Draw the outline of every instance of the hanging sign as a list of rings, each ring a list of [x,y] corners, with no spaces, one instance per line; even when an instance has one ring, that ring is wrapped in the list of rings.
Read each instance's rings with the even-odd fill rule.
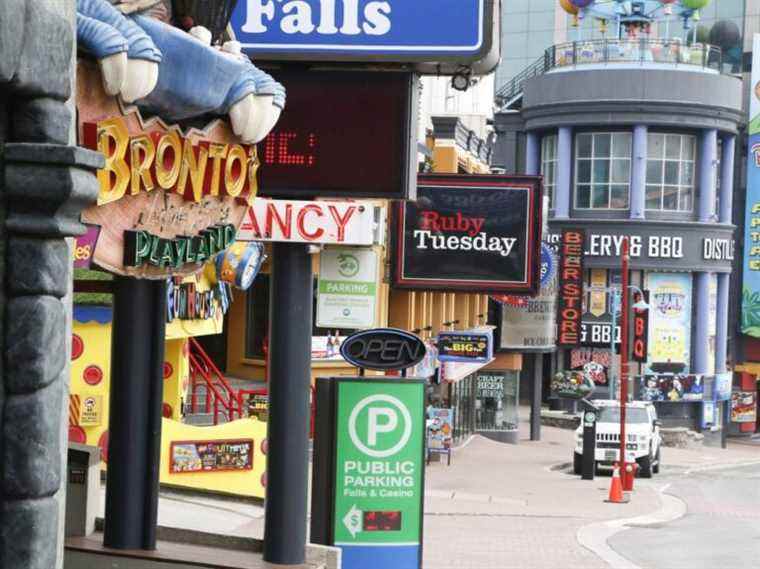
[[[642,310],[633,308],[633,333],[632,356],[632,360],[643,363],[647,361],[648,355],[649,312],[649,310]],[[634,301],[644,300],[648,305],[649,297],[648,291],[644,291],[643,298],[638,294]]]
[[[500,345],[501,349],[511,349],[523,351],[550,351],[555,348],[556,340],[557,263],[556,256],[548,245],[542,243],[541,252],[541,273],[539,294],[534,297],[523,295],[498,295],[492,298],[501,304],[502,317],[501,324]]]
[[[101,75],[94,67],[81,66],[78,76],[77,112],[79,121],[79,144],[104,153],[106,166],[98,171],[99,193],[97,203],[82,212],[82,221],[101,227],[91,260],[94,264],[115,274],[140,278],[161,279],[171,276],[188,276],[201,270],[204,261],[210,259],[210,250],[219,250],[220,241],[207,235],[221,227],[232,226],[231,236],[240,225],[248,203],[256,194],[259,163],[255,145],[241,145],[228,124],[220,120],[213,121],[202,130],[168,125],[158,118],[143,119],[136,107],[123,108],[117,98],[108,96],[103,90]],[[139,258],[130,255],[135,249],[148,254]],[[226,238],[226,246],[233,240]]]
[[[394,281],[397,287],[472,292],[505,292],[534,294],[539,286],[541,222],[541,183],[538,177],[455,175],[429,175],[418,178],[418,201],[399,204],[397,223],[397,254]]]
[[[286,59],[339,61],[438,62],[454,60],[461,64],[472,63],[484,58],[492,49],[493,21],[493,4],[484,0],[341,0],[248,0],[239,2],[232,16],[231,25],[237,40],[241,42],[245,51],[256,59]]]
[[[492,332],[439,332],[437,340],[437,347],[439,352],[438,359],[442,362],[487,363],[492,360]]]
[[[380,328],[356,333],[344,340],[340,346],[340,353],[346,361],[360,368],[385,371],[394,370],[402,370],[415,366],[423,360],[426,350],[424,342],[418,337],[408,332],[391,328]]]
[[[255,199],[246,213],[238,235],[239,241],[261,241],[294,242],[316,244],[369,245],[373,244],[374,228],[374,207],[356,202],[329,201],[331,202]]]
[[[650,370],[655,371],[654,364],[680,364],[681,371],[688,373],[691,357],[692,285],[691,274],[675,273],[647,273],[646,280],[650,298],[648,344],[648,361]]]
[[[374,380],[370,381],[337,380],[335,428],[333,544],[342,547],[342,566],[347,569],[417,569],[421,564],[421,540],[424,493],[423,481],[424,420],[424,382]]]
[[[342,328],[357,329],[370,328],[375,325],[377,290],[377,268],[378,264],[377,253],[371,249],[345,248],[329,248],[320,253],[320,265],[318,285],[317,312],[317,326],[321,328]]]
[[[561,346],[577,346],[581,341],[581,327],[583,287],[583,253],[584,229],[563,230],[560,247],[559,287],[557,326],[558,330],[557,344]]]

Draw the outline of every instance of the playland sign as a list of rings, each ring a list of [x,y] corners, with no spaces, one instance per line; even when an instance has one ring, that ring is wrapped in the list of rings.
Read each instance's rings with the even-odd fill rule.
[[[105,167],[98,172],[99,192],[98,203],[82,212],[83,221],[102,228],[91,258],[94,264],[119,275],[158,279],[171,275],[188,275],[198,271],[204,263],[233,242],[246,210],[257,191],[256,175],[259,164],[255,146],[241,144],[228,125],[220,120],[213,121],[202,130],[194,129],[182,130],[156,119],[143,120],[136,108],[124,109],[115,98],[104,95],[100,75],[94,67],[80,64],[78,86],[79,144],[103,152],[106,159]]]

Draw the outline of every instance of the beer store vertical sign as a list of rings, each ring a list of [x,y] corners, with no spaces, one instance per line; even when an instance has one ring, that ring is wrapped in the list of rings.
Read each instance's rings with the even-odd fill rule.
[[[562,231],[560,249],[559,288],[557,324],[558,328],[557,341],[558,346],[577,346],[581,339],[583,304],[583,263],[585,231],[581,229],[566,229]]]
[[[337,385],[336,445],[333,526],[334,543],[343,549],[343,567],[349,569],[418,569],[421,564],[421,535],[423,508],[424,383],[420,381],[371,382],[343,380]]]

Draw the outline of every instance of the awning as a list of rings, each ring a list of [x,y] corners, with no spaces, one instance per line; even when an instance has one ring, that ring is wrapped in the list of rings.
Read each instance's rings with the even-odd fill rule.
[[[454,362],[442,362],[440,367],[441,379],[442,382],[455,383],[478,371],[495,360],[492,357],[490,360],[483,362],[470,363]]]

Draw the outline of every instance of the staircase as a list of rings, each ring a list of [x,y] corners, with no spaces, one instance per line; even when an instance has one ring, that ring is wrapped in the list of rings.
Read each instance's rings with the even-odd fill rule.
[[[550,62],[550,57],[547,53],[526,68],[497,90],[495,97],[496,107],[502,111],[521,107],[521,103],[524,85],[526,81],[534,77],[542,75],[551,67]]]
[[[209,357],[195,338],[189,338],[190,391],[188,395],[187,407],[189,411],[186,415],[186,423],[197,425],[216,425],[234,420],[243,416],[242,403],[237,393]]]

